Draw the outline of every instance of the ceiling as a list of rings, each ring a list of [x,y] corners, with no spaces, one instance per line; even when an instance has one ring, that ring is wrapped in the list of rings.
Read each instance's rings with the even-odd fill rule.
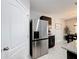
[[[46,14],[53,16],[55,15],[56,16],[57,15],[61,17],[60,18],[74,17],[76,16],[76,5],[75,4],[76,0],[31,0],[31,6],[30,4],[31,8],[31,11],[35,11]],[[60,15],[61,15],[62,16],[60,16]]]

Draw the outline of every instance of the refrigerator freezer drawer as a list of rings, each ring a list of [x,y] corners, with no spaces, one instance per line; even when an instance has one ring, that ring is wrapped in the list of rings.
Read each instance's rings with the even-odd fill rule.
[[[32,42],[32,46],[33,50],[32,48],[32,54],[33,52],[32,58],[35,59],[44,55],[48,53],[48,39],[44,39],[46,40],[41,40]]]
[[[32,45],[33,49],[32,50],[33,54],[32,58],[35,59],[39,57],[40,57],[40,41],[34,41],[36,42],[32,42]]]
[[[48,53],[48,39],[44,40],[41,40],[41,44],[40,47],[41,45],[40,55],[42,56]]]

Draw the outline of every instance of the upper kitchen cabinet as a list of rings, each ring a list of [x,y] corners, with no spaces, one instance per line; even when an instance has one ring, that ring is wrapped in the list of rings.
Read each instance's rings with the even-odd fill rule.
[[[52,25],[52,21],[51,17],[43,16],[41,16],[40,19],[43,20],[47,20],[49,25]]]

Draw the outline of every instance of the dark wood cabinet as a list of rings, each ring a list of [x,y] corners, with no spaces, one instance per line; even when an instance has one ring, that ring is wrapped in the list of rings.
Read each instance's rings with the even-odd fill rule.
[[[67,59],[77,59],[77,55],[71,52],[67,51]]]
[[[48,40],[49,45],[49,49],[50,48],[54,47],[55,43],[55,36],[49,36],[49,42]]]
[[[44,20],[48,21],[48,24],[51,25],[52,25],[52,18],[47,16],[42,16],[41,15],[40,20]]]

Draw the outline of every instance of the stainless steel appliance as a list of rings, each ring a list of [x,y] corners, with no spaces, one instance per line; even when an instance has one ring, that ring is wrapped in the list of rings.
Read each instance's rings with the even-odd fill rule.
[[[32,28],[33,29],[31,34],[32,34],[32,37],[31,40],[30,40],[31,42],[30,43],[31,43],[30,45],[32,45],[30,51],[31,51],[31,55],[33,59],[35,59],[44,55],[48,53],[48,21],[45,21],[45,20],[39,20],[39,23],[38,26],[36,27],[37,28],[37,30],[35,30],[33,28],[35,28],[34,26],[35,23],[32,24]],[[38,28],[37,27],[38,27]],[[31,37],[31,36],[30,36]],[[32,40],[32,41],[31,40]]]

